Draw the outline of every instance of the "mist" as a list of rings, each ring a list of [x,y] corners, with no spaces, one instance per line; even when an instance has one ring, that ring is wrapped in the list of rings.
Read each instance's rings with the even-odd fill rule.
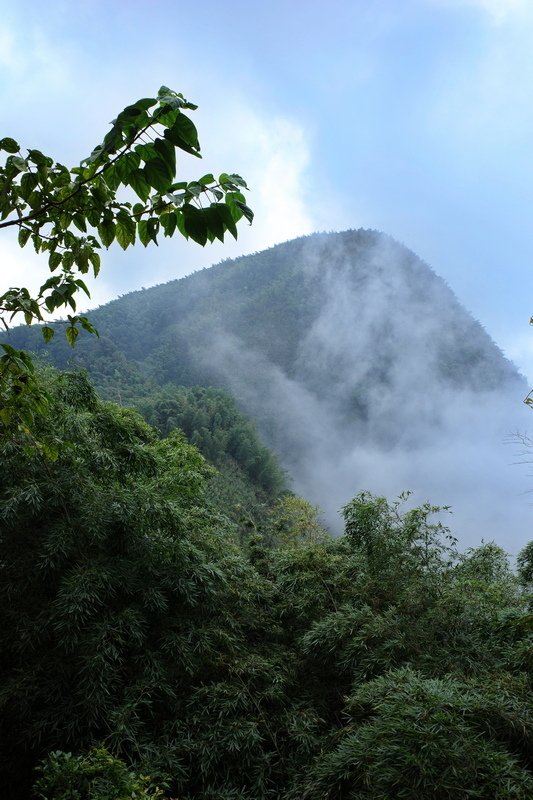
[[[409,251],[383,235],[375,238],[371,247],[356,254],[346,241],[325,234],[307,239],[297,266],[302,275],[302,303],[308,298],[310,287],[320,297],[319,310],[298,344],[295,361],[288,370],[246,345],[237,332],[218,326],[200,357],[233,393],[245,411],[254,418],[264,439],[276,452],[292,479],[292,489],[321,507],[326,524],[335,535],[343,529],[339,509],[362,489],[393,499],[406,490],[412,492],[409,505],[428,502],[452,508],[444,520],[464,548],[493,540],[514,555],[531,537],[533,479],[517,456],[520,445],[512,440],[517,433],[527,434],[531,412],[522,404],[528,385],[475,320],[465,311],[447,285]]]

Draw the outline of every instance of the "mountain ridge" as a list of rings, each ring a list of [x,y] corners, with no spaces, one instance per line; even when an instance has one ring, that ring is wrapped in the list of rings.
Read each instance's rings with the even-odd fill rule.
[[[91,312],[91,319],[100,331],[101,339],[83,338],[72,353],[57,336],[49,347],[38,342],[37,331],[13,330],[11,343],[46,354],[59,367],[75,364],[87,367],[104,396],[127,401],[157,385],[214,386],[230,392],[294,479],[296,491],[327,507],[330,525],[340,506],[361,487],[389,494],[411,488],[426,496],[437,489],[436,501],[454,504],[467,489],[479,495],[473,484],[473,473],[491,463],[500,477],[486,478],[491,487],[502,482],[510,492],[513,479],[503,470],[502,453],[495,445],[510,431],[503,426],[523,427],[515,410],[527,389],[526,382],[482,327],[462,306],[449,286],[412,251],[379,231],[363,229],[303,236],[252,255],[227,260],[186,277],[124,296]],[[447,453],[443,464],[436,468],[437,452]],[[464,464],[465,447],[473,463]]]

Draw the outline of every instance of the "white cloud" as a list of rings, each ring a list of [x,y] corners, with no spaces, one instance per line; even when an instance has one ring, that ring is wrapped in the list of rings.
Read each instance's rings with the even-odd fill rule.
[[[493,23],[498,24],[502,23],[511,16],[524,11],[528,9],[528,0],[429,0],[430,4],[434,5],[452,7],[469,7],[477,9],[486,14]]]

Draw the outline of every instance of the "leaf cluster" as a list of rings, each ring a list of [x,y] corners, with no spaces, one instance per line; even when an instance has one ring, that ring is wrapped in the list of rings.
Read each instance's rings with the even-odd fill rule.
[[[246,183],[239,175],[223,173],[217,178],[209,173],[192,182],[176,180],[178,152],[201,157],[197,129],[187,113],[197,108],[181,95],[162,85],[156,97],[140,99],[120,112],[103,140],[79,166],[69,168],[36,149],[23,151],[18,143],[8,136],[0,140],[0,149],[8,154],[0,170],[0,228],[15,227],[18,231],[18,243],[23,248],[30,240],[36,252],[47,254],[51,274],[33,298],[25,287],[10,287],[0,298],[0,315],[5,328],[20,313],[27,324],[44,319],[43,314],[66,308],[70,310],[66,332],[69,343],[74,344],[80,327],[94,333],[95,329],[87,318],[76,314],[76,296],[80,291],[90,295],[83,277],[90,272],[97,277],[101,264],[99,250],[110,246],[115,241],[125,250],[138,239],[145,246],[152,242],[157,244],[159,234],[170,238],[176,232],[202,245],[224,237],[228,231],[236,238],[238,221],[244,216],[250,223],[254,215],[245,202]],[[46,342],[54,336],[54,328],[47,325],[42,330]],[[131,202],[134,194],[139,202]]]

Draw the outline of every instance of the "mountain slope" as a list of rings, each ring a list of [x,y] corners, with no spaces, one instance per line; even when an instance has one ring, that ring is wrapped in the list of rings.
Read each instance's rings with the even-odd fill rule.
[[[12,344],[46,351],[59,367],[71,361],[87,366],[108,397],[120,390],[126,400],[155,384],[212,385],[230,390],[294,477],[296,490],[325,506],[331,524],[340,505],[360,488],[391,493],[408,489],[461,509],[461,523],[468,532],[481,525],[480,535],[496,536],[511,523],[507,507],[520,490],[501,444],[506,434],[523,426],[520,403],[526,387],[523,380],[479,324],[465,311],[446,284],[411,251],[379,232],[362,230],[300,238],[257,254],[222,263],[178,281],[127,295],[91,313],[102,339],[84,338],[73,354],[59,337],[45,349],[32,331],[20,329],[11,333]],[[476,509],[485,509],[484,519],[476,519]]]

